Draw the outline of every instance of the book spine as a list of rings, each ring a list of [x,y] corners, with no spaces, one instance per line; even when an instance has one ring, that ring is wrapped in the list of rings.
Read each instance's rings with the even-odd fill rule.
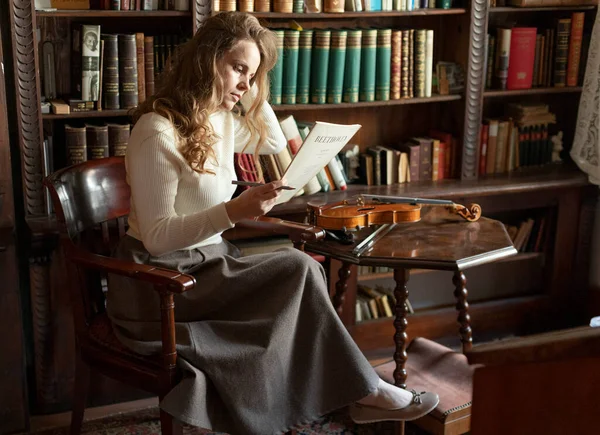
[[[479,170],[479,174],[483,175],[486,173],[486,169],[487,147],[489,124],[482,124],[480,132],[480,149]]]
[[[537,34],[536,37],[535,52],[533,70],[532,87],[537,87],[539,84],[539,67],[541,59],[541,55],[542,41],[543,36],[541,34]]]
[[[414,32],[415,43],[414,41],[414,97],[421,98],[425,97],[425,60],[426,38],[426,29],[416,29]]]
[[[332,104],[337,104],[342,102],[342,92],[344,79],[347,37],[347,30],[332,30],[331,35],[330,56],[328,69],[327,92],[327,103]]]
[[[507,77],[506,88],[510,90],[521,89],[528,89],[532,87],[532,83],[535,57],[536,34],[537,28],[513,28],[511,32],[510,53],[510,60],[507,73]]]
[[[144,34],[139,32],[135,34],[136,48],[136,56],[138,92],[138,102],[141,103],[146,100],[145,77],[145,72],[146,68],[145,61],[145,55]]]
[[[315,31],[315,44],[312,52],[311,71],[311,103],[318,104],[325,104],[327,96],[327,83],[330,49],[331,31],[329,30],[319,29]]]
[[[119,66],[118,43],[118,39],[116,34],[105,34],[101,36],[104,41],[103,77],[103,94],[104,102],[103,107],[109,110],[120,109],[119,78]]]
[[[123,124],[109,123],[108,126],[108,133],[109,155],[112,156],[125,156],[128,142],[130,134],[130,124]]]
[[[86,129],[85,127],[78,127],[65,124],[65,134],[66,156],[66,162],[68,166],[78,164],[87,161]]]
[[[154,65],[154,57],[153,48],[154,44],[153,40],[153,36],[144,36],[144,52],[145,74],[144,72],[145,84],[146,98],[148,98],[154,94],[155,88]]]
[[[351,103],[355,103],[359,101],[359,88],[360,80],[361,58],[361,48],[362,30],[358,29],[359,30],[348,30],[345,64],[343,94],[343,102]]]
[[[491,89],[493,85],[494,70],[495,60],[496,38],[494,35],[489,35],[488,42],[488,48],[487,67],[485,79],[486,83],[485,87],[488,89]]]
[[[581,54],[585,13],[583,12],[573,12],[571,20],[571,30],[568,54],[566,86],[577,86],[579,73]]]
[[[409,34],[409,30],[403,30],[402,33],[401,56],[401,98],[410,98],[409,85]]]
[[[378,29],[377,34],[376,61],[375,94],[375,100],[380,101],[386,101],[390,99],[390,85],[391,63],[391,43],[392,29]]]
[[[278,56],[276,65],[274,67],[270,72],[270,102],[274,105],[280,105],[282,102],[282,90],[283,72],[284,30],[282,29],[274,29],[273,31],[277,39],[276,40],[277,43],[276,48]]]
[[[432,97],[433,67],[433,61],[434,39],[434,30],[426,30],[425,51],[425,97]]]
[[[138,104],[138,85],[137,66],[136,43],[135,34],[118,34],[119,48],[119,68],[120,90],[120,105],[122,109],[135,108]]]
[[[415,67],[414,62],[414,39],[415,29],[409,29],[409,33],[408,60],[408,80],[409,80],[408,84],[409,98],[414,98],[414,76],[415,70],[414,72]]]
[[[569,40],[571,24],[571,18],[567,19],[562,19],[558,20],[556,32],[555,57],[553,63],[554,67],[553,82],[555,87],[566,87],[566,79],[567,65],[569,46]]]
[[[299,41],[300,35],[300,31],[291,29],[286,29],[284,32],[284,43],[283,56],[284,60],[283,64],[282,83],[282,104],[296,104],[298,69]]]
[[[335,158],[333,158],[327,165],[330,171],[336,187],[340,190],[347,190],[347,185],[344,178],[340,168]]]
[[[101,125],[85,124],[86,135],[87,155],[88,160],[100,159],[109,157],[109,150],[108,127],[105,125]]]
[[[511,29],[501,28],[497,28],[497,41],[495,65],[495,75],[497,83],[497,88],[500,89],[505,90],[507,86],[508,69],[509,65],[510,55],[511,33]]]
[[[310,100],[310,83],[311,61],[312,52],[313,34],[313,30],[301,30],[299,38],[298,63],[296,104],[308,104]]]
[[[390,90],[390,99],[395,100],[400,99],[401,93],[401,56],[402,34],[402,30],[392,30],[391,45]]]
[[[359,101],[369,102],[375,100],[375,85],[376,63],[377,29],[364,29],[362,33],[361,50],[361,66],[359,90]]]

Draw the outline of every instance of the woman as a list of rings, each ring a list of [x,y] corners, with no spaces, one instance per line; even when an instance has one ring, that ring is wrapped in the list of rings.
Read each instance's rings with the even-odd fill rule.
[[[276,63],[275,38],[253,16],[241,13],[221,13],[204,21],[194,38],[185,45],[164,76],[157,94],[138,107],[125,161],[132,194],[128,236],[120,244],[117,257],[173,269],[196,276],[198,287],[175,299],[179,363],[185,378],[161,401],[161,408],[183,422],[236,434],[270,434],[283,432],[351,403],[351,415],[358,422],[413,419],[435,408],[438,398],[432,393],[417,395],[382,382],[352,340],[329,302],[323,268],[306,254],[290,248],[272,253],[241,257],[237,249],[221,238],[221,233],[243,219],[263,215],[273,207],[283,180],[246,190],[233,200],[234,152],[276,153],[287,144],[274,113],[266,101],[268,85],[267,73]],[[158,298],[149,299],[150,292],[121,279],[118,287],[108,293],[108,310],[119,338],[137,352],[150,353],[160,350],[160,314]],[[240,101],[246,116],[236,113]]]

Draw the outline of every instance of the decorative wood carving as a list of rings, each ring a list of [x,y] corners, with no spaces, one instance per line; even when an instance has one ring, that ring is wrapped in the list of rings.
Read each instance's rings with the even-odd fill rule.
[[[482,106],[483,102],[483,91],[484,81],[483,72],[485,68],[485,37],[487,33],[488,21],[488,0],[471,0],[471,20],[468,61],[466,76],[465,101],[465,112],[464,119],[461,179],[477,179],[478,163],[478,148]]]
[[[394,360],[396,364],[396,368],[393,373],[395,385],[402,388],[406,388],[407,373],[406,368],[407,354],[406,349],[408,336],[406,331],[407,327],[407,311],[406,304],[409,294],[407,287],[410,274],[409,269],[400,268],[394,269],[394,277],[396,284],[394,295],[396,299],[396,304],[394,309],[395,319],[393,323],[395,328],[394,341],[396,347],[394,355]]]
[[[21,154],[25,210],[27,215],[36,215],[44,213],[44,200],[42,186],[41,145],[43,140],[42,129],[42,121],[40,111],[41,102],[40,95],[40,79],[38,73],[38,56],[35,47],[35,24],[34,20],[35,14],[34,6],[32,0],[9,0],[11,14],[10,19],[13,37],[12,54],[14,61],[14,70],[17,87],[16,95],[19,143]]]
[[[48,259],[43,257],[39,257],[30,260],[30,289],[34,346],[34,363],[36,383],[36,403],[41,404],[50,404],[56,402],[56,393],[55,378],[53,368],[53,337],[51,301],[49,283],[50,283]]]
[[[195,4],[195,10],[194,8],[195,18],[194,23],[195,25],[193,30],[195,34],[195,32],[203,20],[211,15],[212,11],[212,0],[194,0]]]
[[[466,286],[466,282],[467,282],[465,274],[461,271],[456,271],[453,276],[453,283],[455,287],[454,295],[457,301],[456,308],[459,314],[457,320],[460,325],[459,334],[461,338],[463,353],[472,349],[472,333],[470,316],[468,312],[469,308],[469,305],[467,301],[468,293]]]

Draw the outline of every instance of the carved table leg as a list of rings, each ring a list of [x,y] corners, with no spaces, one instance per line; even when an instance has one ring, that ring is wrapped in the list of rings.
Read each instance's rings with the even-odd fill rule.
[[[469,305],[467,301],[468,292],[466,286],[466,277],[462,271],[455,271],[453,278],[453,283],[455,287],[454,295],[457,301],[456,306],[458,313],[458,322],[460,325],[459,333],[461,338],[463,353],[472,349],[472,332],[470,318],[468,311]]]
[[[339,279],[336,284],[336,291],[333,300],[333,305],[337,313],[341,318],[343,306],[346,291],[348,287],[347,281],[351,274],[350,267],[350,263],[343,262],[338,272]]]
[[[407,324],[407,317],[406,301],[408,297],[407,281],[408,282],[410,273],[409,269],[401,268],[394,269],[394,278],[396,282],[396,286],[394,293],[396,299],[394,324],[395,330],[394,338],[395,346],[394,360],[396,364],[394,372],[394,377],[395,385],[402,388],[406,388],[406,383],[407,373],[405,368],[407,359],[406,346],[407,336],[406,332]]]

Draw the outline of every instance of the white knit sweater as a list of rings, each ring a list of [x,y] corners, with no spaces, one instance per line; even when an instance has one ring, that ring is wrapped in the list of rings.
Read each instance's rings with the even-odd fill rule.
[[[144,114],[134,126],[129,141],[125,160],[128,182],[131,188],[131,205],[128,234],[142,242],[151,255],[160,256],[178,250],[188,250],[207,245],[220,243],[222,231],[234,227],[226,211],[225,202],[231,199],[236,187],[230,182],[237,179],[234,167],[234,152],[240,152],[251,136],[241,117],[229,111],[220,111],[210,116],[210,121],[214,130],[221,138],[214,146],[217,162],[207,161],[205,167],[213,170],[216,175],[195,173],[177,148],[173,125],[165,118],[153,113]],[[265,154],[276,153],[286,147],[286,141],[272,108],[265,101],[261,109],[268,124],[268,137],[260,152]],[[251,97],[245,95],[241,100],[244,107],[249,108]],[[252,143],[245,151],[251,154],[257,143]]]

